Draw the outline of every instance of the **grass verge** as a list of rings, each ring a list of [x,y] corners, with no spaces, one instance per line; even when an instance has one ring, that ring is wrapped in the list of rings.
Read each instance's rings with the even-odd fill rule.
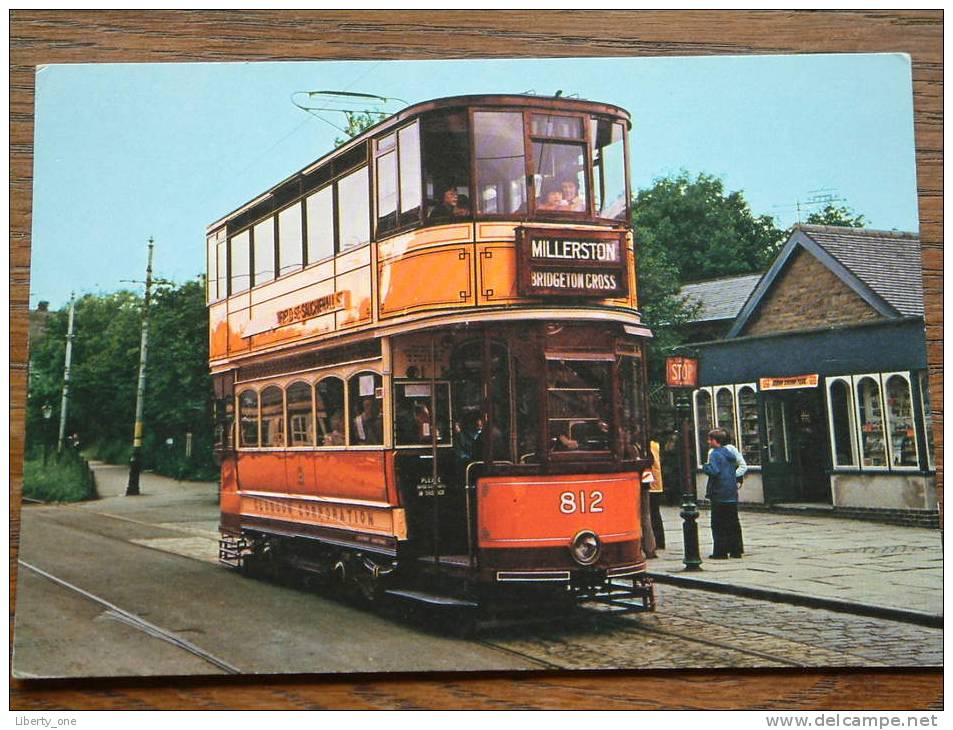
[[[52,456],[44,466],[42,459],[29,460],[24,463],[24,476],[23,497],[48,502],[73,502],[89,499],[94,496],[94,482],[85,461],[77,457],[65,456],[58,462]]]

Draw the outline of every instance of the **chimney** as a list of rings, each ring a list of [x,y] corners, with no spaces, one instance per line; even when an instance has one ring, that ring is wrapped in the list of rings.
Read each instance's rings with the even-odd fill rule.
[[[37,311],[42,312],[48,312],[49,301],[39,301],[37,305]]]

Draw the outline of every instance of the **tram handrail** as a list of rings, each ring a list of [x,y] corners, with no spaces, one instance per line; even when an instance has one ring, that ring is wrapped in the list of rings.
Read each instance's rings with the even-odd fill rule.
[[[476,466],[485,465],[485,461],[472,461],[467,464],[465,472],[465,481],[464,485],[466,513],[468,562],[470,568],[474,568],[474,561],[472,535],[472,524],[471,501],[470,497],[471,489],[475,489],[475,484],[471,485],[470,480],[470,472],[472,467]],[[512,461],[494,461],[493,464],[500,464],[513,465]]]

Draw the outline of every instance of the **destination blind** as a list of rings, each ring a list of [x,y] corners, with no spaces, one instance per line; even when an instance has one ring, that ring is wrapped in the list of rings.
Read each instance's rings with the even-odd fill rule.
[[[625,296],[627,292],[627,273],[624,244],[624,232],[586,232],[551,229],[521,228],[518,233],[519,294],[523,296],[561,296],[602,298]]]

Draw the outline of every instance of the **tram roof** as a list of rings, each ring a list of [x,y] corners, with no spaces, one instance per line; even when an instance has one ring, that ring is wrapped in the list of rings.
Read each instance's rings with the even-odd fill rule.
[[[365,130],[346,143],[322,156],[271,187],[258,196],[221,217],[207,227],[207,232],[217,230],[230,219],[262,201],[292,181],[308,173],[334,158],[343,155],[368,139],[415,116],[431,111],[464,107],[501,107],[524,108],[544,110],[585,112],[615,117],[626,123],[627,129],[631,129],[631,116],[628,111],[615,105],[570,97],[542,96],[530,94],[476,94],[443,97],[414,104],[388,117]]]

